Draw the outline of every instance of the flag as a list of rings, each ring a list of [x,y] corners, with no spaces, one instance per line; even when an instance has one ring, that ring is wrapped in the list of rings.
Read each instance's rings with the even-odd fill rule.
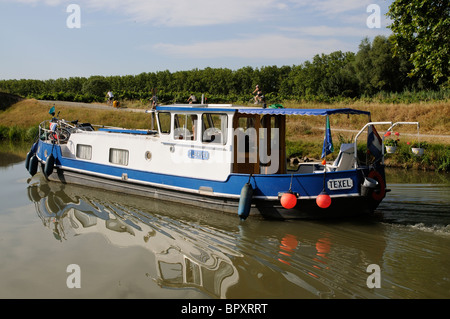
[[[377,159],[381,157],[382,155],[382,140],[378,133],[373,125],[369,125],[368,127],[367,148],[370,153],[371,154]]]
[[[332,141],[329,119],[328,115],[327,114],[326,123],[326,127],[324,140],[322,153],[321,158],[323,158],[334,151],[334,147]]]
[[[50,113],[53,117],[55,114],[55,106],[53,106],[49,111],[49,115]]]

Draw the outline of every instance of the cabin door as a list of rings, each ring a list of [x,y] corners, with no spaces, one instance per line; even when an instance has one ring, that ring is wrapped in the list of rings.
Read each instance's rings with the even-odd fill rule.
[[[259,131],[259,144],[260,174],[285,174],[286,172],[285,134],[285,115],[264,115],[261,119],[261,127]]]
[[[259,166],[259,156],[258,152],[260,120],[259,115],[243,114],[237,113],[233,119],[234,138],[233,145],[233,173],[255,174],[259,174],[260,167]]]
[[[233,119],[234,137],[234,152],[233,173],[256,174],[286,174],[285,132],[285,116],[281,115],[265,115],[262,117],[256,114],[241,114],[237,113]]]

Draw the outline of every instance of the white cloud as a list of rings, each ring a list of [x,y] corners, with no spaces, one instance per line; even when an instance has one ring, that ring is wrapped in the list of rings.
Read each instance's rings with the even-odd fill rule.
[[[127,15],[132,19],[139,22],[148,22],[156,25],[173,26],[201,26],[210,25],[227,24],[255,19],[261,19],[270,13],[273,9],[282,10],[283,8],[277,0],[201,0],[125,0],[83,0],[89,8],[101,10],[109,10],[121,12]]]
[[[366,26],[358,28],[356,27],[332,27],[324,25],[318,25],[320,26],[294,27],[279,28],[280,31],[292,32],[293,33],[305,36],[324,37],[358,37],[362,38],[366,36],[386,35],[390,34],[390,30],[386,29],[369,28]]]
[[[385,15],[392,0],[313,0],[315,1],[307,0],[289,0],[291,8],[296,8],[305,12],[318,18],[323,18],[339,22],[339,24],[353,25],[364,24],[367,18],[371,13],[367,11],[369,5],[374,4],[379,6],[381,10],[381,19],[386,20]]]
[[[6,0],[6,1],[22,3],[32,5],[42,4],[52,6],[75,3],[81,6],[81,8],[88,8],[96,10],[108,11],[125,14],[135,21],[167,26],[199,26],[225,24],[229,24],[237,22],[256,20],[260,21],[270,16],[274,10],[284,10],[287,6],[280,0],[76,0]]]
[[[358,10],[358,11],[363,10],[370,4],[376,2],[377,0],[322,0],[313,0],[315,1],[307,0],[289,0],[293,5],[297,6],[311,9],[317,12],[321,12],[327,14],[338,14],[351,11]]]
[[[260,22],[271,18],[279,13],[288,13],[299,9],[310,14],[318,14],[330,18],[345,15],[346,19],[352,19],[355,15],[366,15],[366,9],[369,4],[376,3],[382,0],[261,0],[78,0],[74,1],[83,8],[121,13],[136,21],[140,22],[166,26],[198,26],[228,24],[239,22]],[[71,3],[75,0],[8,0],[35,5],[40,3],[53,6]],[[346,20],[344,24],[350,22]]]
[[[314,40],[289,37],[282,35],[272,34],[255,37],[251,37],[218,41],[204,42],[200,42],[188,44],[177,44],[161,43],[153,45],[151,49],[164,54],[182,58],[200,58],[204,59],[223,58],[264,59],[275,59],[279,60],[288,59],[308,59],[318,53],[329,53],[336,50],[349,50],[348,45],[336,39],[318,39]]]
[[[61,3],[66,2],[63,0],[15,0],[15,2],[34,5],[41,3],[41,2],[45,4],[45,5],[54,6],[60,5]]]

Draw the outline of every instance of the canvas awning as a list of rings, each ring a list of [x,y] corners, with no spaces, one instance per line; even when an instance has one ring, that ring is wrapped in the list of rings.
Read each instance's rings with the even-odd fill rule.
[[[303,109],[281,108],[240,108],[237,113],[248,114],[258,114],[263,115],[267,114],[274,115],[302,115],[323,116],[335,114],[359,114],[366,115],[370,116],[370,112],[353,109],[349,108],[329,109]]]

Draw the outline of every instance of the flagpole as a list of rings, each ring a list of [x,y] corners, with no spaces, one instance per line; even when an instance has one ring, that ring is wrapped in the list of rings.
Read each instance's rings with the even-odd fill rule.
[[[326,115],[325,134],[324,138],[322,156],[323,160],[322,163],[324,166],[323,188],[323,192],[327,192],[325,191],[326,187],[326,156],[328,155],[329,147],[329,143],[332,143],[331,138],[331,134],[329,121],[329,117],[330,116]],[[330,138],[328,140],[328,134]]]
[[[326,125],[324,141],[323,146],[322,157],[323,159],[322,164],[324,165],[323,178],[323,188],[321,193],[317,196],[316,200],[316,204],[321,208],[328,208],[331,203],[331,198],[328,194],[326,190],[326,156],[334,151],[334,148],[332,142],[330,126],[329,121],[329,117],[327,114],[326,119]]]

